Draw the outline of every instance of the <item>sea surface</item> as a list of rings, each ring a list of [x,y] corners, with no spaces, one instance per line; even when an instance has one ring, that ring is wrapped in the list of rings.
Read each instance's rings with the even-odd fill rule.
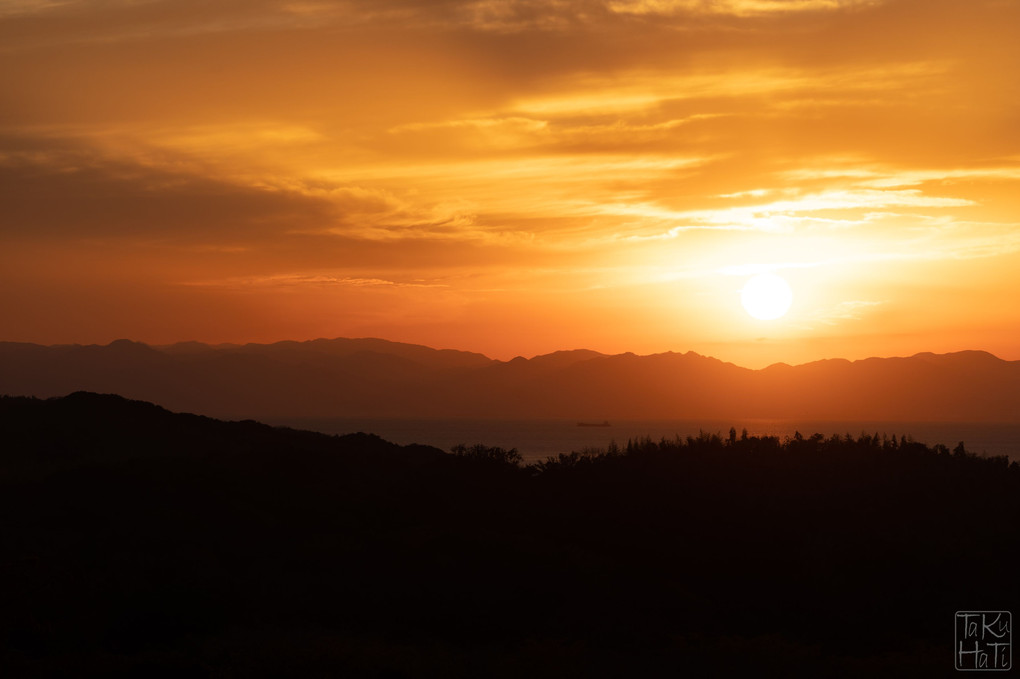
[[[858,436],[863,433],[903,436],[931,445],[942,443],[952,450],[962,441],[967,451],[988,456],[1006,455],[1012,460],[1020,462],[1020,424],[901,422],[799,422],[776,420],[726,421],[646,420],[610,421],[609,426],[581,426],[574,420],[550,420],[365,418],[342,418],[264,418],[266,423],[333,434],[344,434],[358,432],[372,433],[397,444],[425,444],[446,450],[458,444],[496,446],[508,449],[516,448],[527,463],[543,460],[550,456],[593,448],[604,449],[613,442],[624,447],[628,440],[649,437],[656,440],[699,435],[700,431],[716,433],[725,438],[733,425],[739,434],[745,428],[750,436],[793,437],[798,430],[805,438],[817,432],[827,437],[834,434]]]

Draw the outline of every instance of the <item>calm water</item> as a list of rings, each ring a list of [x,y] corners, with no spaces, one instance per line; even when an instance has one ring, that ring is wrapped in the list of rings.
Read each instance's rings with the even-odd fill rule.
[[[988,455],[1005,455],[1020,462],[1020,424],[830,422],[800,422],[765,420],[736,423],[716,421],[651,420],[647,421],[613,421],[609,427],[580,427],[576,421],[554,420],[343,418],[293,418],[289,419],[266,419],[268,423],[334,434],[369,432],[398,444],[421,443],[448,450],[454,445],[482,443],[486,445],[517,449],[527,462],[541,460],[551,455],[589,448],[606,448],[612,441],[624,446],[629,439],[649,436],[656,440],[698,434],[700,430],[727,436],[730,426],[747,429],[749,435],[791,437],[799,430],[806,437],[816,432],[825,435],[850,433],[856,436],[862,433],[906,435],[929,445],[941,443],[952,449],[962,440],[968,451]]]

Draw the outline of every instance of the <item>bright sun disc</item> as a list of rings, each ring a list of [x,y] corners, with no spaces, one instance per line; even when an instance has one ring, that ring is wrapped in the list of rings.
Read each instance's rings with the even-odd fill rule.
[[[774,274],[768,273],[763,273],[750,278],[741,291],[741,303],[748,314],[757,319],[764,320],[776,319],[784,315],[791,306],[793,295],[790,287],[784,279]]]

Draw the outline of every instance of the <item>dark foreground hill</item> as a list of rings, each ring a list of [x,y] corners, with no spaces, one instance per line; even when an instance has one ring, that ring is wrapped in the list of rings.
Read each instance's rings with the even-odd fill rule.
[[[1020,361],[1005,361],[981,351],[855,361],[830,360],[795,366],[779,364],[755,371],[690,352],[637,356],[629,353],[612,356],[581,350],[502,362],[477,354],[369,339],[325,339],[306,342],[210,346],[192,342],[159,348],[121,339],[106,346],[44,346],[0,342],[0,393],[50,397],[81,390],[122,394],[177,410],[231,418],[364,416],[371,417],[474,417],[598,419],[708,419],[738,421],[757,419],[871,421],[1020,422]]]
[[[639,441],[599,456],[574,454],[522,469],[509,451],[477,447],[450,454],[425,446],[398,447],[369,435],[336,437],[179,414],[113,396],[76,394],[60,399],[0,398],[0,523],[3,527],[0,662],[6,676],[229,677],[254,676],[387,677],[933,676],[954,674],[954,612],[1012,608],[1019,601],[1017,520],[1020,516],[1020,469],[1014,464],[883,437],[774,439],[709,436],[664,442]]]

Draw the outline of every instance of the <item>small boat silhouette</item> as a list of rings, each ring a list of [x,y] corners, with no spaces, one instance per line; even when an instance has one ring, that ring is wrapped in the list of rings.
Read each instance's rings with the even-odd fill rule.
[[[611,426],[607,419],[600,422],[577,422],[577,426],[582,427],[607,427]]]

